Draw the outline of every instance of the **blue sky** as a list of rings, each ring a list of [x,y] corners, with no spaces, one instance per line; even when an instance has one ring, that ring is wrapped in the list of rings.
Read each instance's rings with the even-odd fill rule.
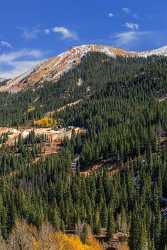
[[[116,47],[121,47],[130,50],[145,50],[167,45],[167,0],[131,0],[127,1],[123,0],[26,0],[1,0],[0,15],[0,77],[12,77],[25,71],[31,68],[42,60],[66,50],[70,47],[77,45],[89,43],[107,44]]]

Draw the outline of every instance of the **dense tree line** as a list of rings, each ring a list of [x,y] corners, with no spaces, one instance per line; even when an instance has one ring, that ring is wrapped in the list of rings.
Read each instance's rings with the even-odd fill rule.
[[[36,137],[32,134],[24,140],[20,138],[15,146],[15,150],[1,148],[0,161],[0,226],[3,237],[7,238],[17,218],[23,219],[30,223],[34,224],[39,228],[43,221],[48,220],[56,230],[76,230],[77,226],[86,224],[90,225],[95,234],[100,234],[101,228],[106,228],[109,239],[115,231],[121,231],[129,234],[129,244],[132,250],[165,250],[167,246],[167,221],[161,212],[162,208],[161,197],[167,197],[167,157],[165,140],[167,135],[167,101],[161,99],[166,97],[167,89],[167,59],[162,57],[151,57],[147,59],[139,58],[121,58],[113,59],[101,54],[91,54],[82,60],[81,65],[64,75],[58,83],[49,83],[35,91],[31,90],[12,95],[10,94],[0,95],[0,124],[5,125],[18,125],[34,119],[41,118],[46,112],[54,110],[67,103],[81,98],[82,100],[78,105],[67,108],[61,112],[55,113],[55,117],[65,126],[79,126],[87,129],[87,134],[83,136],[73,136],[72,141],[66,140],[59,154],[37,163],[34,168],[31,161],[37,155],[36,148],[40,146],[41,139]],[[79,172],[94,163],[105,159],[110,159],[109,163],[101,171],[88,177],[81,176]],[[107,173],[112,170],[113,164],[120,166],[126,166],[123,171],[112,176]],[[71,165],[74,158],[79,155],[79,160],[76,174],[72,172]],[[27,112],[29,105],[34,105],[35,109],[31,113]],[[81,87],[76,84],[80,77],[84,81]],[[14,170],[18,173],[13,176],[9,174]]]

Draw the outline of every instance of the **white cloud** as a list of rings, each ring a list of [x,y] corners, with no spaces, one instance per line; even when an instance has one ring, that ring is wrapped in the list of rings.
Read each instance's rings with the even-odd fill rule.
[[[9,42],[2,40],[0,42],[0,47],[12,48],[13,47]]]
[[[137,13],[133,13],[133,12],[130,8],[126,7],[122,8],[121,10],[124,14],[125,15],[133,17],[132,18],[137,20],[138,18],[139,20],[139,15]]]
[[[74,32],[65,27],[61,26],[63,27],[57,27],[59,26],[55,27],[52,29],[53,32],[61,34],[62,38],[65,39],[72,39],[76,40],[78,39],[78,35]]]
[[[22,36],[27,40],[31,40],[36,39],[41,35],[49,35],[51,33],[51,29],[47,28],[46,29],[42,29],[39,27],[35,27],[33,28],[30,30],[29,30],[25,28],[17,28],[20,29],[22,32]]]
[[[24,30],[23,33],[24,38],[28,40],[35,39],[37,38],[40,32],[40,30],[38,29],[34,29],[36,30],[28,31]]]
[[[31,69],[41,61],[44,55],[42,51],[38,50],[29,50],[26,49],[22,50],[9,53],[6,53],[0,54],[0,78],[11,78],[21,74]]]
[[[37,39],[40,35],[50,35],[54,33],[59,33],[61,35],[62,39],[72,39],[77,40],[78,38],[78,36],[76,32],[72,31],[67,28],[62,26],[58,26],[51,28],[47,28],[43,29],[38,26],[39,27],[35,27],[30,30],[29,30],[25,28],[17,28],[20,29],[22,32],[22,36],[27,40]]]
[[[150,34],[150,32],[148,31],[130,31],[126,32],[122,32],[118,33],[114,36],[112,37],[114,40],[114,44],[118,47],[127,46],[131,45],[135,42],[136,42],[142,38]]]
[[[108,12],[108,17],[112,18],[113,16],[114,18],[114,15],[111,11],[109,14]]]
[[[45,29],[44,32],[47,36],[48,35],[51,33],[50,29]]]
[[[131,10],[129,8],[125,7],[121,9],[123,10],[122,11],[126,14],[130,14],[131,12]]]
[[[8,63],[12,62],[16,60],[21,60],[21,59],[26,57],[30,58],[31,57],[36,59],[42,57],[43,55],[43,53],[39,50],[31,50],[23,49],[23,50],[7,53],[0,54],[0,63]]]
[[[38,38],[39,34],[40,36],[41,30],[39,27],[33,27],[31,30],[23,27],[18,27],[19,31],[20,29],[22,33],[22,35],[26,40],[30,40]]]
[[[129,29],[134,30],[138,30],[139,28],[139,24],[135,23],[127,22],[125,23],[125,27],[127,27]]]
[[[10,79],[20,75],[32,69],[41,62],[40,60],[37,60],[33,61],[23,61],[13,62],[9,65],[13,68],[10,70],[1,70],[1,66],[0,69],[0,77],[4,79]]]

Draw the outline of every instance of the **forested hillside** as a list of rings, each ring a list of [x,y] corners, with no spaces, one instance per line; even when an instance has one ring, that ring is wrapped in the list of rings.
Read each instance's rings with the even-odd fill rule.
[[[167,155],[166,151],[167,141],[167,58],[163,57],[133,58],[121,58],[114,59],[98,53],[90,54],[82,59],[82,63],[66,74],[56,83],[46,83],[36,88],[14,94],[0,93],[0,126],[27,126],[33,122],[48,115],[64,127],[73,126],[85,128],[87,133],[83,135],[73,135],[71,140],[66,139],[59,153],[44,160],[38,161],[34,165],[33,161],[39,154],[43,140],[47,140],[45,136],[38,138],[32,133],[27,139],[20,138],[13,147],[3,145],[5,137],[1,140],[0,157],[0,225],[2,237],[7,240],[16,221],[20,219],[34,225],[39,229],[44,221],[49,221],[55,231],[74,232],[80,235],[84,244],[83,234],[86,238],[89,225],[97,238],[101,235],[102,231],[106,232],[106,240],[110,240],[115,232],[121,232],[127,235],[131,250],[167,250],[167,220],[164,212],[167,195]],[[81,174],[95,164],[106,160],[107,164],[88,176]],[[72,164],[77,157],[76,172],[72,168]],[[75,105],[67,105],[64,109],[59,109],[65,105],[77,101],[81,100]],[[112,172],[114,166],[118,167],[116,173]]]

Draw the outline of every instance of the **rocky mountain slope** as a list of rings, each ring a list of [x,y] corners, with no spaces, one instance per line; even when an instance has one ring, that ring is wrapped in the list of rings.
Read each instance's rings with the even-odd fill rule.
[[[146,51],[138,53],[139,57],[140,56],[146,57],[154,55],[159,56],[167,56],[167,46],[165,46],[163,47],[149,51]]]
[[[49,59],[45,61],[38,65],[30,71],[26,72],[23,74],[9,81],[4,85],[0,87],[0,92],[7,92],[16,93],[34,86],[35,85],[40,83],[41,84],[45,82],[55,82],[60,79],[61,76],[80,63],[82,58],[88,54],[88,53],[95,52],[103,53],[109,56],[114,58],[118,56],[129,57],[140,56],[145,57],[153,55],[162,55],[167,56],[167,46],[162,48],[150,51],[140,52],[136,52],[126,51],[122,49],[107,46],[99,45],[95,45],[84,45],[72,48],[65,52],[55,57]]]

